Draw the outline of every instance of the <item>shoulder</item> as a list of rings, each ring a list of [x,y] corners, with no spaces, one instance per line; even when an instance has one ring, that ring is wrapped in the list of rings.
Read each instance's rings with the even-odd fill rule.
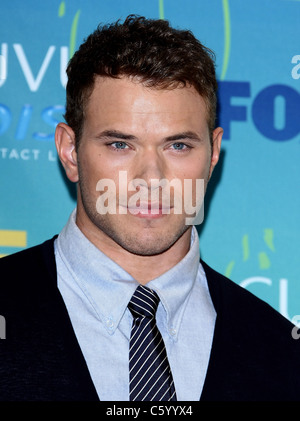
[[[296,340],[293,335],[294,325],[268,304],[237,284],[212,269],[205,263],[201,262],[205,271],[212,300],[217,314],[211,358],[207,383],[207,390],[214,390],[220,399],[257,400],[293,400],[298,399],[300,388],[300,339]]]
[[[212,269],[206,264],[202,262],[207,278],[210,293],[217,314],[219,334],[227,338],[231,338],[232,343],[246,344],[249,350],[259,347],[260,351],[271,352],[270,348],[274,349],[273,355],[282,358],[289,353],[298,359],[300,351],[300,340],[294,340],[293,333],[294,325],[270,305],[253,294],[249,291]]]
[[[252,293],[213,269],[203,261],[201,263],[206,275],[209,289],[213,303],[217,312],[221,313],[225,313],[229,316],[238,316],[238,319],[258,320],[272,320],[276,319],[286,326],[290,327],[292,324],[276,310],[267,303],[256,296]]]
[[[40,284],[41,279],[47,276],[56,279],[56,268],[54,250],[54,242],[56,236],[41,244],[1,258],[0,261],[0,268],[2,283],[2,292],[7,291],[18,295],[22,294],[23,290],[27,292],[32,287],[36,287],[37,280]]]
[[[1,268],[4,268],[12,266],[13,267],[15,263],[20,262],[25,263],[29,261],[38,257],[42,258],[44,256],[45,252],[48,253],[54,252],[54,242],[57,237],[56,235],[51,239],[49,239],[42,243],[15,253],[2,257],[0,261]]]

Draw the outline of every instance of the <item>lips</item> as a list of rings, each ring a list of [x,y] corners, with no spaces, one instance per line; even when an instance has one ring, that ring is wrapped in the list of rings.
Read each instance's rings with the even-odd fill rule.
[[[168,204],[168,206],[164,205],[161,203],[142,203],[137,206],[128,206],[128,210],[131,214],[138,215],[136,214],[149,215],[156,215],[169,214],[171,209],[171,208]]]

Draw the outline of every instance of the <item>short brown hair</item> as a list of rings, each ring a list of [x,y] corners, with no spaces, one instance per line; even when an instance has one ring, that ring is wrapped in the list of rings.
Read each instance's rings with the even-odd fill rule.
[[[85,103],[93,89],[95,76],[100,76],[116,78],[121,76],[138,77],[147,87],[166,89],[189,85],[194,87],[201,96],[205,99],[208,113],[208,124],[210,133],[214,130],[216,115],[216,96],[217,86],[214,61],[214,53],[199,42],[190,31],[175,29],[165,20],[156,20],[130,15],[122,23],[118,21],[109,25],[99,26],[85,41],[79,48],[70,61],[67,68],[68,81],[66,89],[67,97],[65,119],[67,123],[75,132],[77,147],[81,136],[84,122],[84,109]]]

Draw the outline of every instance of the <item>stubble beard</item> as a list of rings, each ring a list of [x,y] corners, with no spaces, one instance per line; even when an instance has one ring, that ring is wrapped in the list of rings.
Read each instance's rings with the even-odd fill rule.
[[[152,256],[161,254],[165,252],[173,246],[191,226],[185,224],[185,218],[181,215],[174,218],[174,215],[165,215],[163,218],[162,230],[159,232],[157,220],[148,220],[144,218],[141,221],[138,217],[131,215],[126,215],[110,214],[102,215],[97,212],[96,205],[96,197],[92,198],[88,187],[85,183],[84,178],[80,177],[78,188],[78,203],[94,226],[99,231],[123,249],[130,253],[141,256]],[[130,230],[128,218],[133,219],[133,225],[135,217],[138,223]],[[177,219],[171,223],[166,219]]]
[[[174,228],[164,229],[159,232],[159,228],[155,227],[156,221],[155,222],[143,219],[142,221],[143,227],[141,228],[137,225],[130,231],[129,223],[126,219],[127,215],[102,215],[98,214],[95,208],[95,204],[92,204],[84,199],[84,194],[82,194],[82,204],[85,212],[92,223],[99,231],[123,249],[132,254],[143,256],[152,256],[162,254],[172,247],[179,239],[190,227],[183,223],[180,227],[177,226],[174,232]],[[134,216],[131,216],[131,218],[138,218]]]

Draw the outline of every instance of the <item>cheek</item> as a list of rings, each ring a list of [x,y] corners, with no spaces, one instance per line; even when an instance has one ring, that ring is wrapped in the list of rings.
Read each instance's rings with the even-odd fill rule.
[[[207,156],[202,156],[197,159],[194,159],[185,163],[185,165],[182,165],[180,169],[181,179],[204,179],[206,180],[209,174],[210,166],[210,156],[206,155]]]
[[[97,155],[98,154],[94,154],[87,150],[84,150],[78,157],[79,182],[81,186],[84,190],[86,194],[96,194],[96,186],[99,179],[103,178],[102,167],[100,163],[101,162]]]

